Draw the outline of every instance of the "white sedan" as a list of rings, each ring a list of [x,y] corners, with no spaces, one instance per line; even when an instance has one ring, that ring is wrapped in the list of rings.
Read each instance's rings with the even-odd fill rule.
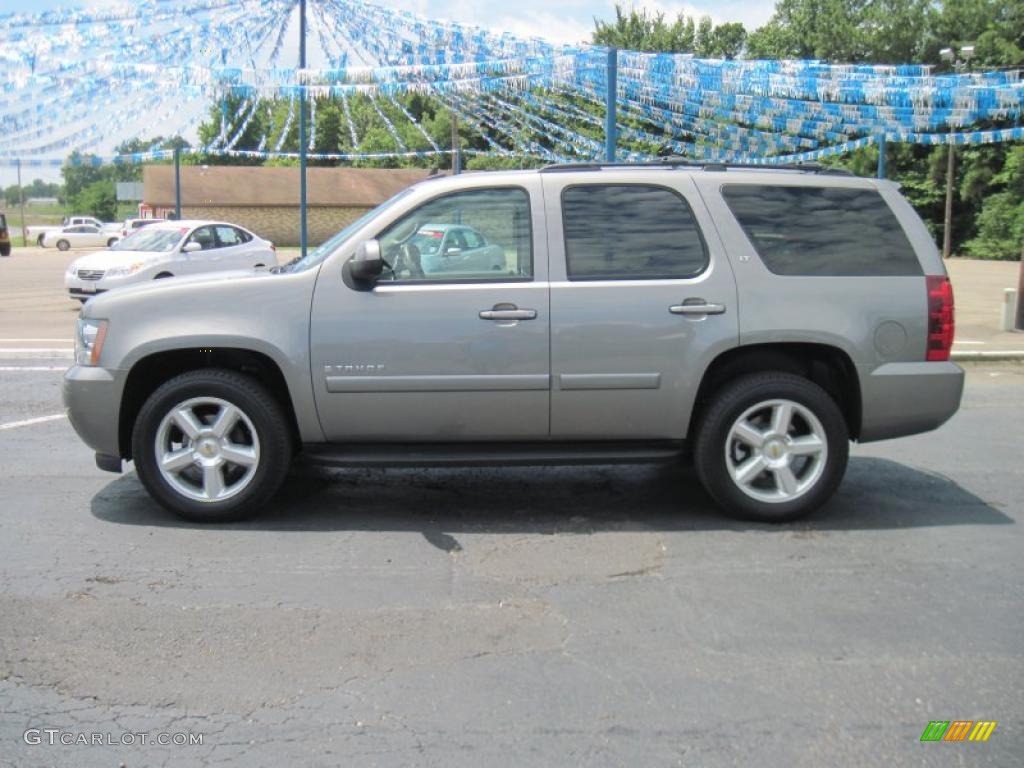
[[[211,221],[169,221],[148,226],[138,230],[116,243],[110,250],[92,253],[75,260],[68,268],[65,277],[65,284],[71,298],[84,302],[95,294],[144,281],[210,272],[244,269],[261,269],[277,265],[276,249],[272,243],[237,225]]]
[[[56,247],[63,252],[71,248],[81,248],[112,247],[120,238],[119,232],[101,229],[92,225],[74,225],[45,233],[40,241],[40,245],[47,247]]]

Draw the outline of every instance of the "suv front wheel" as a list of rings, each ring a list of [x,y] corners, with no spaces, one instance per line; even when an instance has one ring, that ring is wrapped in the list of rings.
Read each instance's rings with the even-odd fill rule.
[[[697,472],[706,489],[723,508],[740,518],[764,522],[782,522],[796,519],[822,506],[834,493],[842,479],[848,461],[848,429],[838,405],[821,387],[802,377],[782,372],[766,372],[743,377],[724,387],[705,412],[699,426],[694,451]]]
[[[141,409],[133,430],[133,452],[138,476],[151,495],[164,507],[187,519],[207,523],[233,521],[251,514],[277,491],[286,475],[292,454],[289,424],[279,403],[253,378],[228,370],[208,369],[184,373],[165,383],[150,396]]]

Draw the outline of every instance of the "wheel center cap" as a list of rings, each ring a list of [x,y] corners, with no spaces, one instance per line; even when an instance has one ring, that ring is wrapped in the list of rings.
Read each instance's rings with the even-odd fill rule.
[[[778,461],[782,459],[786,456],[786,450],[784,445],[781,440],[769,440],[765,445],[764,450],[765,457],[771,461]]]
[[[219,453],[219,443],[214,439],[208,438],[201,441],[198,447],[198,451],[204,458],[211,459],[216,457]]]

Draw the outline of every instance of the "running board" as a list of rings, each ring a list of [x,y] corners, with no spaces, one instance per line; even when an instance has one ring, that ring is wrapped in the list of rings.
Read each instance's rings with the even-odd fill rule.
[[[333,467],[398,467],[531,466],[670,463],[683,456],[684,445],[681,441],[627,442],[603,442],[589,443],[534,443],[378,444],[355,445],[305,444],[301,456],[315,463]]]

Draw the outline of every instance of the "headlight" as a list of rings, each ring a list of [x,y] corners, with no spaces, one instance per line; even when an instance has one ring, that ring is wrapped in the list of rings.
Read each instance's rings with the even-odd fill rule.
[[[148,261],[141,261],[124,266],[114,267],[107,270],[105,274],[106,277],[122,277],[131,275],[136,273],[150,264]]]
[[[98,365],[108,326],[108,321],[104,320],[80,319],[78,321],[75,353],[76,363],[81,366],[94,366]]]

